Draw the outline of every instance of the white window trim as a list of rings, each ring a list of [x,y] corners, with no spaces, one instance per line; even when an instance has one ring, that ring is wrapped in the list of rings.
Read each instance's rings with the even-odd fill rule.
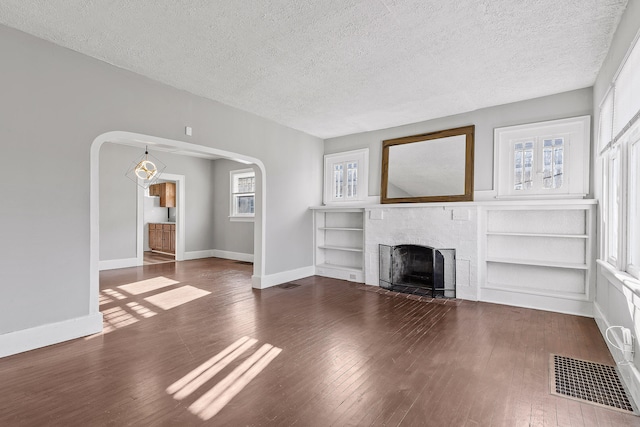
[[[326,205],[342,205],[352,203],[360,203],[366,201],[368,196],[369,155],[369,148],[354,150],[350,151],[324,155],[324,182],[323,203]],[[333,200],[331,191],[333,183],[332,178],[333,165],[337,163],[347,162],[350,161],[358,161],[358,174],[357,197],[343,200]]]
[[[623,146],[626,152],[627,163],[625,162],[626,169],[625,173],[626,177],[623,190],[627,196],[624,199],[625,207],[624,212],[625,218],[623,218],[625,227],[623,247],[627,249],[623,251],[626,271],[637,279],[640,279],[640,265],[632,264],[633,241],[631,237],[632,221],[636,221],[637,230],[635,238],[640,237],[640,218],[637,217],[640,212],[633,212],[633,202],[640,206],[640,201],[637,200],[640,196],[640,160],[635,164],[633,154],[635,150],[640,150],[640,120],[628,131],[623,142]],[[638,261],[640,261],[640,254],[633,254],[638,256]],[[631,200],[634,196],[636,200]]]
[[[589,170],[591,127],[591,116],[584,116],[498,128],[494,129],[494,188],[496,192],[496,198],[504,199],[561,198],[584,198],[589,192]],[[549,136],[561,136],[565,138],[564,173],[564,181],[562,189],[552,190],[547,189],[513,190],[513,171],[512,146],[515,141],[527,139],[540,140]],[[539,173],[537,165],[534,173]]]
[[[622,254],[621,247],[623,233],[622,232],[624,210],[621,203],[617,204],[618,211],[615,217],[617,224],[617,241],[615,247],[617,253],[615,255],[611,253],[611,248],[610,244],[612,227],[613,209],[614,205],[611,201],[613,197],[613,188],[617,187],[618,202],[622,200],[622,172],[623,163],[619,144],[609,150],[606,157],[607,169],[607,188],[603,189],[606,193],[606,197],[607,203],[604,208],[606,210],[607,222],[606,226],[604,230],[607,236],[607,245],[605,248],[605,254],[607,262],[619,270],[621,266],[620,258]],[[617,158],[619,162],[617,176],[613,176],[613,161]]]
[[[613,86],[608,89],[599,106],[600,113],[598,131],[597,135],[599,139],[598,142],[599,152],[602,153],[613,139],[613,100],[615,93],[615,89]],[[605,128],[605,120],[609,121],[606,125],[608,129],[608,134],[603,136],[603,128]],[[608,114],[602,114],[604,110],[606,113],[608,109]]]
[[[252,214],[238,214],[234,212],[234,179],[236,176],[243,175],[249,176],[250,175],[255,175],[255,171],[251,168],[246,168],[248,169],[234,170],[230,171],[230,182],[229,207],[230,211],[229,216],[229,220],[233,222],[255,222],[255,212]],[[254,194],[254,210],[255,208],[255,191]]]

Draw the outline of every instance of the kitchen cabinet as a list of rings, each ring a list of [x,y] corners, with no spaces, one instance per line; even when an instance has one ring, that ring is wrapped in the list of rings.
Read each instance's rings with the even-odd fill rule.
[[[160,196],[160,207],[176,207],[176,184],[171,182],[164,183],[154,184],[149,187],[149,196]]]
[[[175,253],[176,237],[176,224],[160,223],[149,223],[149,246],[151,250],[173,254]]]

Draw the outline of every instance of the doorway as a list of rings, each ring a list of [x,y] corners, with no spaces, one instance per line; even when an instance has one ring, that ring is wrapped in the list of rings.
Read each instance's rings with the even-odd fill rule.
[[[173,186],[173,190],[169,192],[174,196],[172,201],[163,200],[161,196],[151,188],[145,189],[139,188],[137,195],[137,220],[136,233],[138,265],[146,265],[179,261],[184,260],[185,242],[184,236],[185,216],[184,200],[185,188],[185,175],[163,173],[157,184],[158,186],[169,185]]]

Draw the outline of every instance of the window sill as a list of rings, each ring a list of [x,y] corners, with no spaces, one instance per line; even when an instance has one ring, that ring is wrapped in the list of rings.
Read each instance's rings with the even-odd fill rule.
[[[229,220],[232,222],[255,222],[255,217],[245,217],[233,216],[229,216]]]
[[[595,261],[602,269],[602,271],[607,279],[612,282],[616,282],[620,285],[624,286],[634,293],[636,296],[640,296],[640,280],[632,276],[625,272],[618,270],[605,261],[599,259]]]

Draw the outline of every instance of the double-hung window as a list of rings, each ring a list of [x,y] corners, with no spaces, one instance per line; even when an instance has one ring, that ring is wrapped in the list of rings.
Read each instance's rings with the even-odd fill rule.
[[[357,202],[364,201],[367,196],[368,186],[368,149],[364,149],[326,155],[325,154],[324,203],[329,204],[345,202]]]
[[[253,169],[244,169],[242,170],[235,170],[230,172],[230,191],[231,195],[230,204],[230,219],[233,221],[248,221],[253,220],[255,213],[255,173]]]

